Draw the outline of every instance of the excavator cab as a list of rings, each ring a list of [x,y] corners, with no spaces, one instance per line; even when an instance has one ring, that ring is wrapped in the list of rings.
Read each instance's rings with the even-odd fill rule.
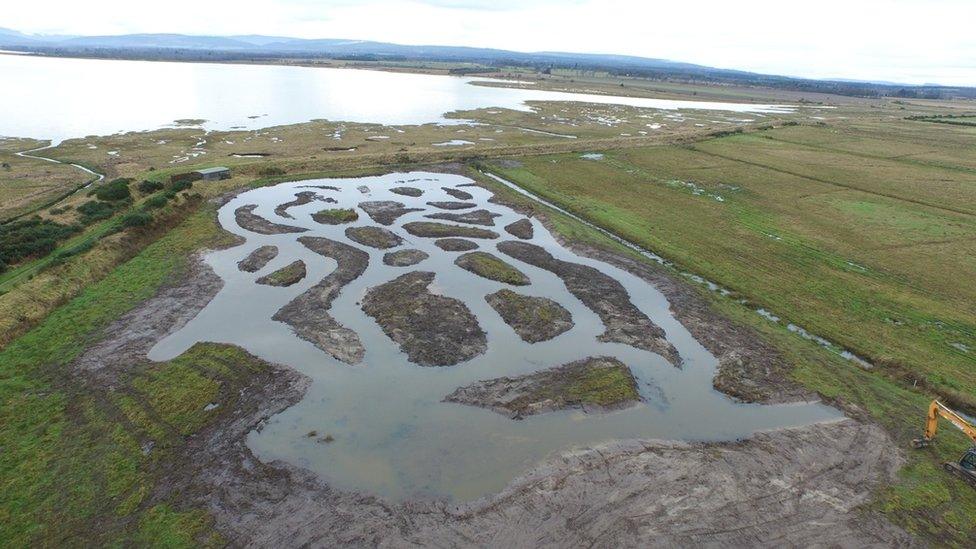
[[[959,463],[959,466],[964,469],[971,472],[976,473],[976,447],[972,447],[964,454]]]
[[[937,433],[939,418],[944,418],[959,429],[972,441],[976,444],[976,426],[969,422],[966,417],[950,409],[937,400],[933,400],[930,404],[926,419],[926,427],[922,438],[913,441],[913,445],[917,448],[923,448],[929,445]],[[944,469],[966,481],[972,486],[976,488],[976,445],[967,450],[958,462],[944,462]]]

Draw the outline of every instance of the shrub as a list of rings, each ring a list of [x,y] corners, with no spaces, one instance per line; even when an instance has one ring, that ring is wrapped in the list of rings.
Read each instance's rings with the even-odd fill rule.
[[[148,195],[163,189],[164,187],[163,183],[155,181],[145,180],[139,183],[138,188],[139,192],[144,195]]]
[[[122,217],[121,222],[122,226],[127,227],[140,227],[145,226],[151,223],[153,218],[151,214],[139,211],[129,213]]]
[[[115,211],[115,206],[109,203],[93,200],[79,205],[76,209],[82,216],[81,221],[86,224],[111,217]]]
[[[166,194],[158,194],[147,199],[143,204],[143,209],[148,210],[153,209],[160,208],[166,205],[168,201],[168,198]]]
[[[129,189],[129,185],[133,180],[129,178],[119,178],[108,183],[97,187],[89,192],[89,197],[93,195],[100,200],[107,201],[117,201],[126,200],[131,197],[131,193]]]
[[[194,183],[190,180],[178,180],[170,183],[169,192],[174,194],[191,188]]]
[[[0,226],[0,262],[3,266],[0,271],[7,266],[27,258],[46,255],[55,249],[58,242],[80,231],[81,227],[75,224],[65,225],[35,216],[25,220],[11,222]]]

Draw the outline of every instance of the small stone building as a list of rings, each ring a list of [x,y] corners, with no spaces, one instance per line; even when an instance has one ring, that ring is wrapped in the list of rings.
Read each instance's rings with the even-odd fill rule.
[[[210,168],[206,168],[194,171],[199,174],[202,180],[207,181],[229,179],[231,175],[230,169],[226,167],[214,167]]]

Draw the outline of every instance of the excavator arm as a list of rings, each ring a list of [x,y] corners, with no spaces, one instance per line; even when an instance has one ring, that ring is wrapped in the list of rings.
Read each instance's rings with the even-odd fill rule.
[[[918,449],[929,445],[936,434],[938,427],[938,421],[940,417],[949,421],[963,432],[972,442],[976,444],[976,427],[959,414],[948,408],[937,400],[933,400],[929,407],[926,419],[925,431],[923,438],[914,440],[913,445]],[[967,451],[957,463],[949,462],[943,464],[945,470],[957,476],[976,488],[976,446]]]
[[[971,424],[960,415],[944,405],[937,400],[933,400],[929,407],[924,435],[925,441],[931,441],[935,436],[937,431],[939,416],[949,421],[959,429],[972,441],[976,444],[976,427]]]

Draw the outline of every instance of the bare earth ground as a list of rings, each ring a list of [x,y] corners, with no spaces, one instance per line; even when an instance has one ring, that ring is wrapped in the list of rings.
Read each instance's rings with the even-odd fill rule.
[[[850,419],[803,428],[763,433],[741,442],[707,443],[631,440],[566,452],[547,460],[515,480],[502,493],[460,505],[426,501],[392,503],[372,496],[335,490],[307,472],[282,463],[263,464],[246,448],[245,435],[272,415],[299,401],[309,381],[298,373],[281,366],[273,374],[254,379],[233,410],[226,411],[217,423],[188,440],[183,456],[168,464],[151,499],[209,509],[225,539],[233,546],[332,546],[340,544],[382,546],[689,546],[912,546],[916,541],[872,511],[863,508],[881,482],[889,479],[904,460],[880,427]],[[751,333],[714,314],[692,288],[657,269],[607,251],[575,245],[576,251],[615,263],[651,281],[668,296],[679,319],[719,358],[734,354],[740,365],[720,388],[747,400],[787,401],[811,398],[787,382],[788,366]],[[105,332],[114,336],[93,346],[77,362],[77,372],[108,384],[137,357],[142,357],[159,338],[183,325],[212,299],[222,282],[198,259],[185,277],[119,320]]]

